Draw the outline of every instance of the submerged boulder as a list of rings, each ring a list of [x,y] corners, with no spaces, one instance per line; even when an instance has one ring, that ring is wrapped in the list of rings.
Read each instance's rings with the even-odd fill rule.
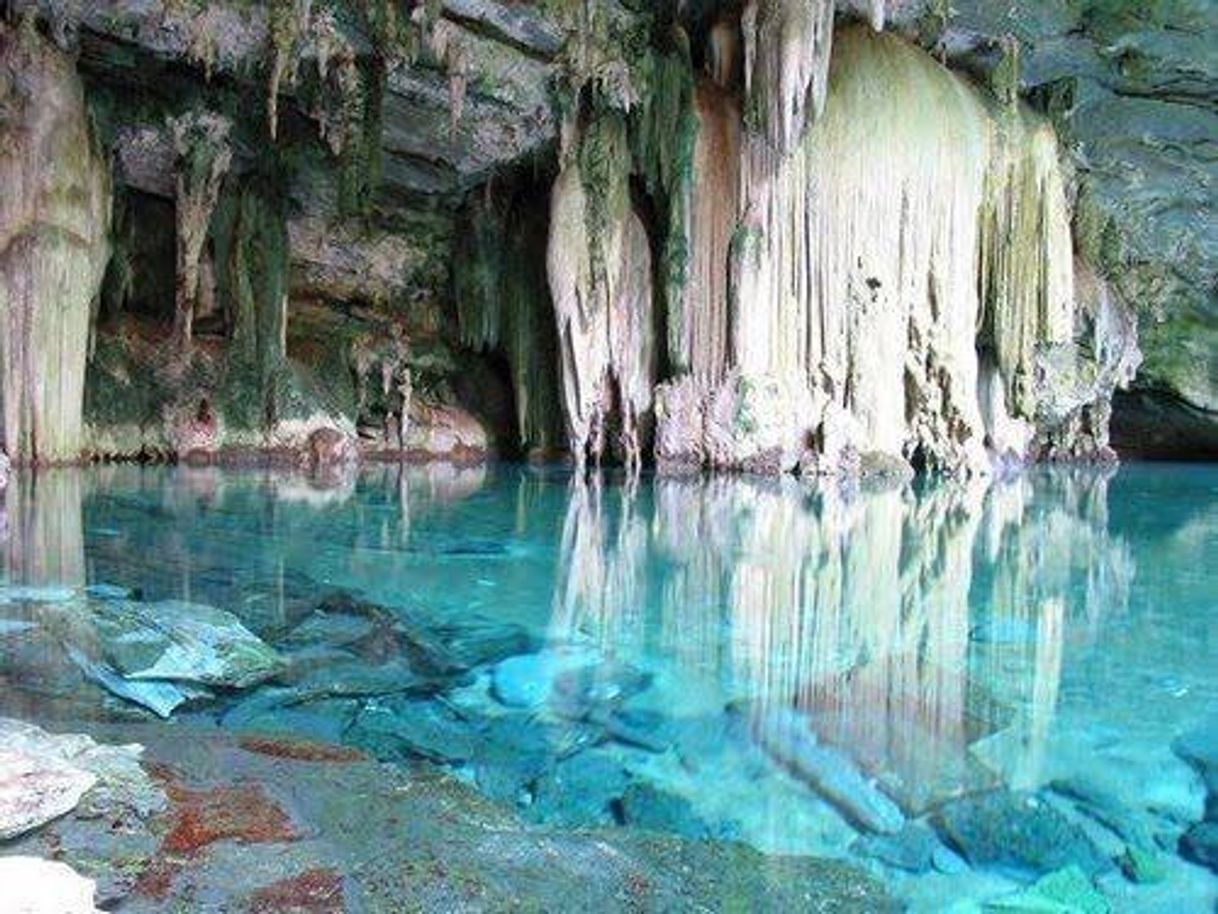
[[[863,776],[851,759],[839,750],[820,744],[807,719],[792,708],[769,708],[761,711],[752,722],[754,734],[761,745],[780,763],[806,782],[849,820],[865,830],[882,834],[895,834],[905,826],[905,817],[897,805]]]
[[[215,607],[173,600],[150,603],[116,600],[89,602],[87,612],[80,622],[94,627],[102,655],[120,675],[130,680],[160,680],[244,689],[274,676],[281,669],[283,661],[278,653],[246,628],[234,614]]]
[[[1070,866],[1076,866],[1089,875],[1112,870],[1113,864],[1080,827],[1073,823],[1054,807],[1035,794],[998,790],[949,802],[940,809],[934,820],[935,826],[950,844],[960,850],[971,864],[994,866],[1020,872],[1047,873]]]

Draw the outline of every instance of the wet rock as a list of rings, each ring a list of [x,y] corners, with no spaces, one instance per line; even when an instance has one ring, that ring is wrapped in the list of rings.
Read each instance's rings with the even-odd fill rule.
[[[138,593],[126,587],[105,583],[98,583],[85,587],[86,596],[100,600],[122,600],[139,599]]]
[[[1112,863],[1081,829],[1056,809],[1034,794],[1000,790],[960,799],[944,804],[932,822],[947,842],[960,851],[972,866],[991,866],[1022,872],[1046,873],[1076,864],[1089,875],[1111,870]]]
[[[706,839],[713,836],[712,829],[694,810],[690,802],[685,798],[647,782],[636,782],[628,785],[620,799],[613,806],[614,815],[620,824],[697,839]]]
[[[1122,871],[1130,881],[1139,884],[1153,884],[1161,882],[1166,878],[1166,870],[1162,859],[1157,852],[1146,847],[1130,845],[1126,850],[1125,854],[1120,858],[1119,863]]]
[[[529,708],[539,707],[548,701],[558,678],[570,671],[591,664],[595,655],[587,649],[568,649],[550,649],[534,653],[511,656],[500,661],[494,668],[492,674],[492,694],[499,702],[510,707]]]
[[[950,853],[941,843],[930,828],[920,823],[908,823],[901,831],[892,835],[865,835],[856,840],[851,848],[857,854],[875,859],[889,866],[919,874],[938,868],[935,864],[935,853],[942,851]],[[949,868],[953,865],[948,861]]]
[[[1180,838],[1179,851],[1184,858],[1207,867],[1218,874],[1218,821],[1207,820],[1195,824]]]
[[[1210,794],[1218,796],[1218,716],[1211,718],[1181,735],[1172,744],[1173,751],[1197,771],[1202,778]]]
[[[245,627],[235,615],[216,607],[171,600],[151,603],[122,600],[89,601],[83,608],[74,607],[67,622],[74,629],[72,639],[87,645],[94,637],[100,659],[127,680],[161,680],[235,688],[250,687],[275,675],[283,665],[281,656]]]
[[[478,740],[477,731],[467,720],[445,705],[435,701],[400,699],[388,699],[367,704],[343,738],[351,744],[361,747],[380,760],[403,760],[421,758],[444,764],[464,763],[473,757]]]
[[[1112,909],[1106,898],[1094,887],[1086,874],[1077,866],[1070,866],[1044,876],[1027,889],[996,899],[986,901],[983,906],[984,912],[1015,912],[1021,914],[1108,914]]]
[[[0,840],[8,840],[38,827],[71,811],[96,781],[96,777],[53,756],[39,755],[4,747],[0,752]]]
[[[806,782],[849,820],[865,830],[881,834],[895,834],[905,826],[905,817],[897,806],[862,775],[852,761],[842,751],[820,744],[810,728],[808,718],[791,708],[771,708],[762,710],[753,723],[753,731],[760,744],[780,763]]]
[[[616,822],[611,804],[620,799],[631,781],[620,761],[603,749],[591,749],[559,763],[536,783],[533,802],[525,812],[531,820],[564,827],[586,827],[611,825]]]
[[[95,883],[82,877],[66,864],[24,856],[0,857],[0,886],[3,886],[5,909],[19,914],[98,914],[94,904]]]

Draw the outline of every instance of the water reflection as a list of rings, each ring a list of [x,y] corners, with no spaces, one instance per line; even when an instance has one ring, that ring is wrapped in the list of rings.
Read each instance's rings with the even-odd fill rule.
[[[980,482],[860,492],[834,487],[811,489],[795,481],[658,480],[649,489],[573,483],[563,534],[551,634],[559,638],[589,637],[608,653],[659,656],[678,667],[692,694],[718,694],[746,709],[756,731],[773,732],[767,722],[793,708],[821,742],[842,749],[908,811],[918,812],[946,796],[1000,781],[1019,787],[1040,782],[1047,735],[1057,706],[1066,633],[1093,632],[1103,614],[1124,611],[1135,564],[1126,541],[1108,533],[1105,473],[1057,472],[990,483]]]

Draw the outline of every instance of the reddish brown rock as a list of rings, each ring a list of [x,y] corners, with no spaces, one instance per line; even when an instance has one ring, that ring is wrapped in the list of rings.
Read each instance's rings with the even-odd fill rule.
[[[285,811],[257,785],[224,785],[202,790],[189,789],[170,782],[167,792],[173,805],[173,818],[170,830],[162,844],[162,851],[172,854],[189,854],[218,841],[227,840],[249,843],[283,842],[296,840],[300,835]]]
[[[245,751],[278,758],[309,762],[336,763],[349,763],[367,760],[367,756],[362,751],[349,747],[300,739],[252,734],[243,736],[239,740],[239,744]]]
[[[253,914],[340,914],[344,911],[342,875],[332,869],[314,868],[295,876],[278,881],[254,893],[249,900],[246,909]]]

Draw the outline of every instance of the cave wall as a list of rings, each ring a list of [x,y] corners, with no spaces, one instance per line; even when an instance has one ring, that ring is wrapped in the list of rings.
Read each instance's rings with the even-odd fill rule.
[[[1171,452],[1163,422],[1206,451],[1215,400],[1212,130],[1213,66],[1203,38],[1216,24],[1211,0],[1143,5],[1114,0],[1024,4],[1014,19],[999,2],[777,2],[675,4],[376,0],[73,3],[9,0],[9,28],[24,20],[82,87],[92,136],[53,161],[96,147],[90,170],[114,187],[93,200],[86,232],[58,245],[45,272],[17,269],[28,312],[52,317],[50,284],[67,283],[87,299],[45,352],[82,369],[49,392],[27,383],[24,399],[66,420],[33,455],[26,418],[5,431],[5,448],[19,460],[275,452],[295,459],[323,431],[368,456],[530,454],[696,468],[819,472],[987,471],[998,461],[1108,458],[1112,392],[1129,384],[1146,349],[1133,394],[1115,401],[1125,450]],[[11,379],[3,387],[6,415],[21,401]],[[8,333],[51,333],[45,321]]]

